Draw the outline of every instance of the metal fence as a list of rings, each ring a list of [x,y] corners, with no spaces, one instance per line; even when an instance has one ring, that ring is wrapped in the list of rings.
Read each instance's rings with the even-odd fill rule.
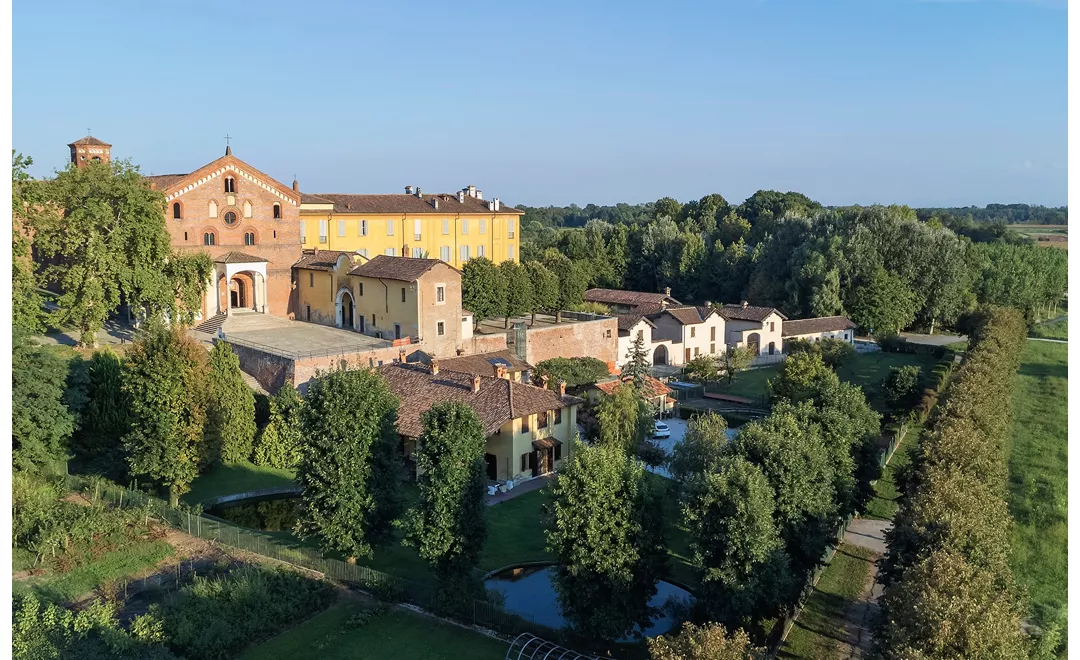
[[[331,579],[356,585],[384,600],[408,602],[429,611],[437,609],[435,590],[429,586],[394,576],[363,566],[323,556],[322,552],[294,541],[287,541],[247,529],[203,513],[200,509],[184,506],[172,507],[165,501],[143,492],[124,488],[103,480],[67,475],[66,482],[68,488],[82,492],[92,500],[143,511],[148,518],[153,517],[186,534],[320,573]],[[468,624],[494,630],[512,637],[526,632],[560,640],[568,638],[566,632],[541,625],[522,615],[511,613],[492,603],[473,599],[471,605],[451,614],[452,618]]]

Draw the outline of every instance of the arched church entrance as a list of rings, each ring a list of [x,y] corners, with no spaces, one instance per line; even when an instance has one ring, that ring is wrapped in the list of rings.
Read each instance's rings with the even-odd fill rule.
[[[355,329],[355,313],[353,296],[347,288],[341,288],[336,297],[336,325],[340,328]]]
[[[668,361],[667,349],[665,345],[659,345],[655,350],[653,356],[653,365],[666,365]]]
[[[254,309],[254,283],[252,277],[246,273],[236,273],[229,281],[229,305],[230,309]]]

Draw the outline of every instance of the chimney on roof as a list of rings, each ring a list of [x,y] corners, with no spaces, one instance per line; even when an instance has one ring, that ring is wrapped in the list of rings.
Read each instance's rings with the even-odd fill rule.
[[[505,365],[499,364],[493,365],[494,377],[509,380],[509,376]]]
[[[480,391],[481,377],[478,375],[474,375],[472,381],[472,392],[477,393]]]
[[[315,246],[313,249],[313,255],[317,256],[319,252],[319,250],[318,246]]]
[[[299,192],[298,181],[295,177],[292,183],[292,187],[293,191],[298,192]]]
[[[665,287],[664,290],[664,295],[668,297],[672,296],[671,295],[671,288],[669,287]]]
[[[495,209],[495,202],[494,200],[490,200],[487,205],[489,210],[494,211]]]
[[[494,198],[494,211],[499,211],[500,209],[500,202],[499,198]]]
[[[482,191],[478,190],[476,190],[474,195],[477,199],[482,200],[483,200],[483,195]]]
[[[439,368],[438,361],[433,359],[430,364],[430,371],[432,375],[437,375],[439,372]]]
[[[406,363],[406,350],[403,348],[399,350],[399,360],[402,364]]]
[[[541,386],[547,390],[550,379],[549,375],[543,373],[540,377]]]
[[[741,304],[741,307],[745,309],[746,308],[748,307],[748,302],[744,300]]]
[[[405,185],[405,194],[410,195],[414,194],[413,193],[413,186],[409,185]]]
[[[709,308],[713,307],[712,306],[712,302],[710,301],[705,301],[704,303],[704,307]]]
[[[476,197],[476,186],[470,185],[463,190],[468,196],[472,197]]]
[[[226,156],[231,156],[232,154],[231,150],[231,146],[227,146],[225,153]]]
[[[417,186],[416,189],[416,196],[419,198],[423,197],[422,196],[422,192],[419,186]]]
[[[463,203],[464,201],[465,196],[465,192],[466,191],[462,190],[457,192],[457,198],[459,203]]]
[[[558,392],[560,396],[565,396],[566,392],[566,388],[567,384],[565,380],[560,380],[558,384]]]
[[[432,197],[434,198],[431,198],[431,204],[433,208],[437,210],[439,207],[439,201],[436,197]]]

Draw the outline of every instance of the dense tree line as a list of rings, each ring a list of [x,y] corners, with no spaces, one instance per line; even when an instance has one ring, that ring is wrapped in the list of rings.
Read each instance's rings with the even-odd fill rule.
[[[534,221],[522,220],[529,239],[522,251],[522,259],[550,261],[553,253],[565,255],[577,271],[559,274],[560,280],[584,279],[578,287],[595,286],[661,292],[666,286],[683,302],[736,302],[743,300],[777,307],[791,318],[846,314],[866,330],[885,335],[912,326],[930,330],[951,325],[980,302],[1016,306],[1033,318],[1062,298],[1065,288],[1066,258],[983,223],[978,231],[949,215],[923,215],[905,206],[825,208],[800,194],[760,191],[735,207],[716,194],[684,204],[670,198],[625,209],[621,214],[599,213],[573,215],[573,222],[555,222],[561,216],[549,208]],[[565,310],[580,300],[571,297],[559,301]]]
[[[1040,205],[1016,204],[988,204],[984,207],[975,206],[944,208],[921,208],[916,210],[921,217],[954,218],[968,220],[975,223],[988,224],[1067,224],[1068,210],[1066,206],[1058,207],[1048,207]]]
[[[877,657],[1024,657],[1034,650],[1038,658],[1055,650],[1061,630],[1046,630],[1035,649],[1020,624],[1026,613],[1023,598],[1014,580],[1010,564],[1012,520],[1004,497],[1008,483],[1007,446],[1011,424],[1011,390],[1027,334],[1024,319],[1014,310],[991,308],[979,312],[973,323],[970,348],[963,364],[954,373],[935,412],[931,431],[925,435],[915,454],[893,530],[888,534],[889,550],[883,570],[887,585],[882,601],[883,614],[875,639]]]

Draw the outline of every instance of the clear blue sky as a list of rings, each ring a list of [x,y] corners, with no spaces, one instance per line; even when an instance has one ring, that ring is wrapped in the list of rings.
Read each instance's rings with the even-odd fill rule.
[[[1064,0],[917,1],[913,0],[649,2],[299,2],[35,2],[16,0],[13,13],[13,145],[36,160],[34,174],[47,175],[68,160],[66,144],[87,132],[113,144],[113,156],[131,158],[147,173],[188,172],[221,155],[228,132],[236,155],[287,184],[296,174],[303,190],[313,192],[400,192],[407,183],[441,193],[474,183],[489,197],[530,205],[641,202],[669,195],[684,201],[717,191],[737,203],[758,189],[797,190],[825,204],[906,203],[915,206],[1020,202],[1062,205],[1067,199],[1067,14]]]

